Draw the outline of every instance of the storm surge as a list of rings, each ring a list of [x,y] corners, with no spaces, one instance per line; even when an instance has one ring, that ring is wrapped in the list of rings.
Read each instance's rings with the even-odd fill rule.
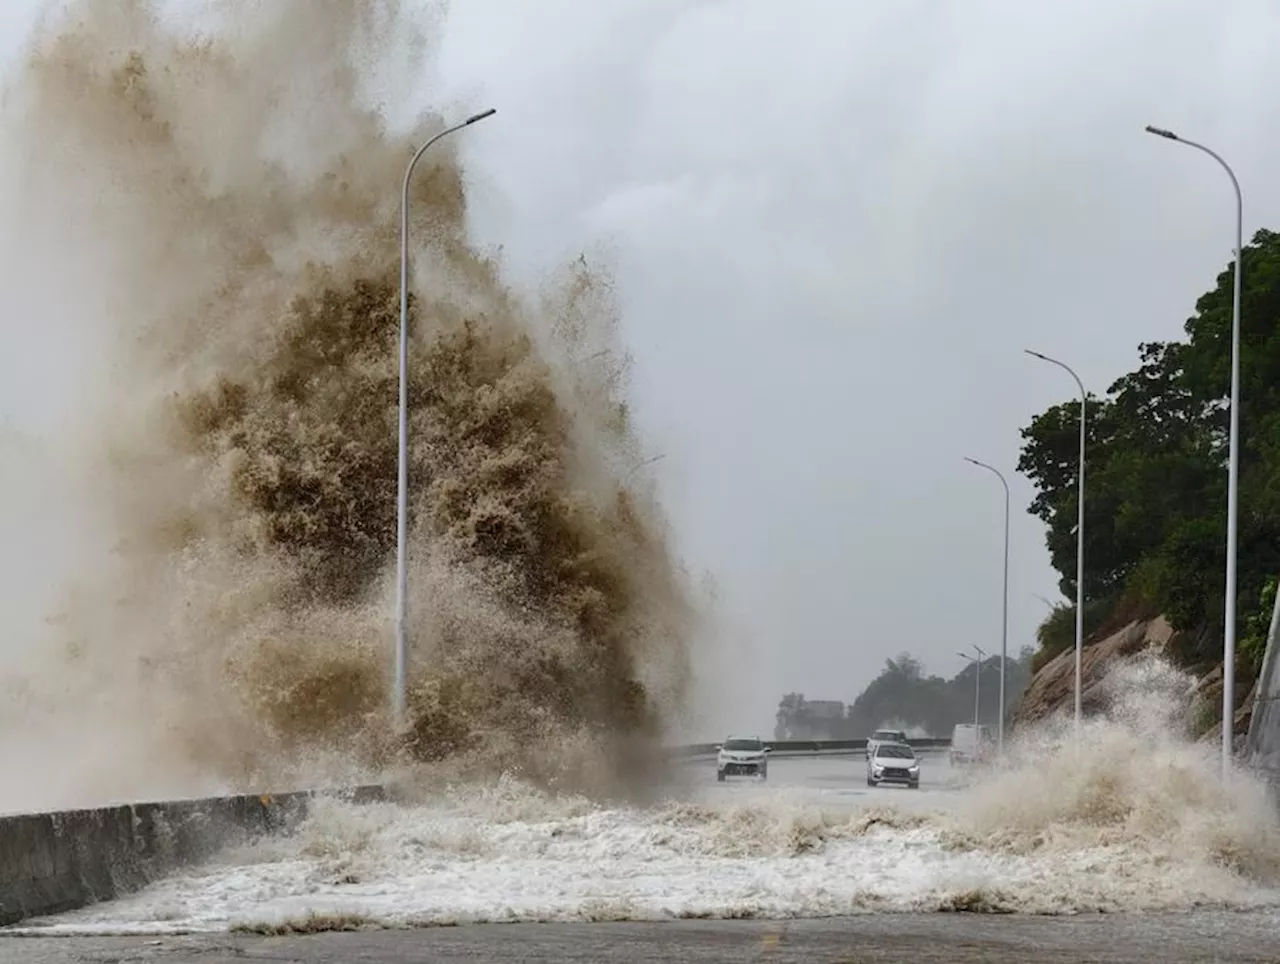
[[[3,809],[366,778],[403,766],[437,765],[455,776],[509,772],[543,787],[612,793],[647,762],[684,695],[698,607],[651,494],[627,482],[645,455],[625,405],[626,369],[608,273],[575,261],[526,298],[505,283],[501,264],[468,240],[465,173],[447,140],[419,165],[412,196],[413,282],[410,399],[410,722],[398,733],[387,716],[395,542],[399,186],[412,149],[444,122],[430,117],[410,133],[394,133],[377,100],[389,64],[416,78],[430,65],[433,35],[396,4],[357,0],[230,2],[196,20],[175,18],[171,4],[84,0],[48,16],[9,81],[4,110],[4,189],[10,232],[31,231],[26,266],[54,293],[26,312],[25,327],[64,326],[95,351],[81,416],[58,438],[41,440],[64,489],[58,515],[79,518],[57,604],[39,637],[7,670],[10,699],[0,717],[0,767],[34,778],[4,789]]]
[[[1143,658],[1115,672],[1109,711],[1088,721],[1078,746],[1068,718],[1020,734],[1005,765],[985,771],[953,771],[944,755],[923,755],[921,790],[866,788],[858,758],[774,759],[768,783],[717,784],[710,759],[688,767],[685,783],[649,805],[622,804],[547,790],[510,775],[426,792],[413,801],[362,806],[322,800],[298,833],[224,854],[216,861],[120,900],[29,925],[28,933],[299,932],[360,927],[435,926],[470,922],[792,918],[874,913],[962,912],[1000,914],[1060,914],[1280,909],[1280,823],[1264,786],[1242,771],[1223,784],[1213,750],[1191,742],[1181,720],[1192,681],[1159,660]]]

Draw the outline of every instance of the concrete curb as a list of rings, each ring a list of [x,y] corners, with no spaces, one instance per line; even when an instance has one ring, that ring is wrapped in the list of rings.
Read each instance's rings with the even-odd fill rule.
[[[337,797],[355,802],[372,802],[386,798],[381,786],[366,786],[347,790],[311,791],[139,804],[42,814],[0,817],[0,928],[29,918],[64,912],[128,893],[179,867],[203,861],[223,847],[293,830],[307,815],[310,801],[317,796]]]

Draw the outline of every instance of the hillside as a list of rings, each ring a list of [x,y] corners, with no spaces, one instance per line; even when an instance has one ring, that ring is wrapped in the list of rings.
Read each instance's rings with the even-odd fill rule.
[[[1224,612],[1225,535],[1232,270],[1229,266],[1197,301],[1183,340],[1139,344],[1137,367],[1088,403],[1084,581],[1087,667],[1098,673],[1136,642],[1124,635],[1155,633],[1161,653],[1202,680],[1206,698],[1215,685],[1220,698]],[[1245,248],[1242,285],[1240,494],[1237,615],[1239,631],[1236,706],[1244,708],[1261,659],[1280,565],[1280,235],[1262,229]],[[1038,489],[1029,511],[1047,524],[1047,543],[1064,598],[1075,599],[1079,400],[1055,405],[1035,417],[1025,429],[1018,468]],[[1034,678],[1016,718],[1024,722],[1071,703],[1075,606],[1061,603],[1039,629]],[[1210,730],[1215,716],[1204,710],[1192,721],[1197,732]]]

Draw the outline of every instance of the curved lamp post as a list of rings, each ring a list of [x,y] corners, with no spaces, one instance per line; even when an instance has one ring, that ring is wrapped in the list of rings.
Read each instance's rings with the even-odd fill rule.
[[[1061,361],[1031,350],[1024,350],[1027,354],[1057,366],[1069,373],[1076,382],[1080,391],[1080,430],[1079,439],[1077,549],[1077,582],[1075,648],[1075,690],[1074,725],[1077,744],[1079,739],[1082,716],[1082,662],[1084,606],[1084,523],[1086,444],[1086,418],[1087,396],[1083,383],[1075,371]]]
[[[961,652],[956,653],[962,658],[973,662],[975,667],[975,707],[974,718],[975,740],[979,739],[977,731],[980,725],[980,677],[983,660],[987,654],[980,648],[975,645],[974,649],[978,653],[977,657]]]
[[[407,649],[406,640],[407,578],[406,568],[408,463],[407,442],[408,378],[408,261],[409,191],[411,178],[419,160],[428,149],[443,137],[495,114],[497,109],[491,108],[448,128],[431,138],[419,148],[408,165],[404,178],[401,203],[399,367],[397,519],[395,646],[394,680],[392,699],[393,716],[397,728],[403,724],[406,698]]]
[[[1222,774],[1224,779],[1229,775],[1233,754],[1234,720],[1234,687],[1237,593],[1237,534],[1239,439],[1241,307],[1242,250],[1243,245],[1242,196],[1238,180],[1233,170],[1223,158],[1208,147],[1181,137],[1169,130],[1147,125],[1145,131],[1162,138],[1187,145],[1208,155],[1220,164],[1230,178],[1236,198],[1236,236],[1231,345],[1230,417],[1229,440],[1224,632],[1222,733]]]
[[[1004,489],[1005,496],[1003,585],[999,704],[999,714],[997,728],[997,746],[998,754],[1002,755],[1004,746],[1006,666],[1007,654],[1008,612],[1009,543],[1010,491],[1007,481],[1002,473],[992,466],[966,456],[965,461],[991,472],[999,479]]]

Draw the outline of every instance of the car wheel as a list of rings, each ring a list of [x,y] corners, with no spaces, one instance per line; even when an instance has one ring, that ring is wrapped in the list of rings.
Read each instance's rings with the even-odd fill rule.
[[[725,782],[726,778],[726,774],[722,771],[717,771],[717,780],[720,782]]]
[[[868,777],[866,783],[867,781],[867,786],[871,787],[875,787],[877,785],[875,781],[870,777]]]
[[[913,783],[909,784],[910,788],[913,789],[919,789],[919,785],[918,781]]]

